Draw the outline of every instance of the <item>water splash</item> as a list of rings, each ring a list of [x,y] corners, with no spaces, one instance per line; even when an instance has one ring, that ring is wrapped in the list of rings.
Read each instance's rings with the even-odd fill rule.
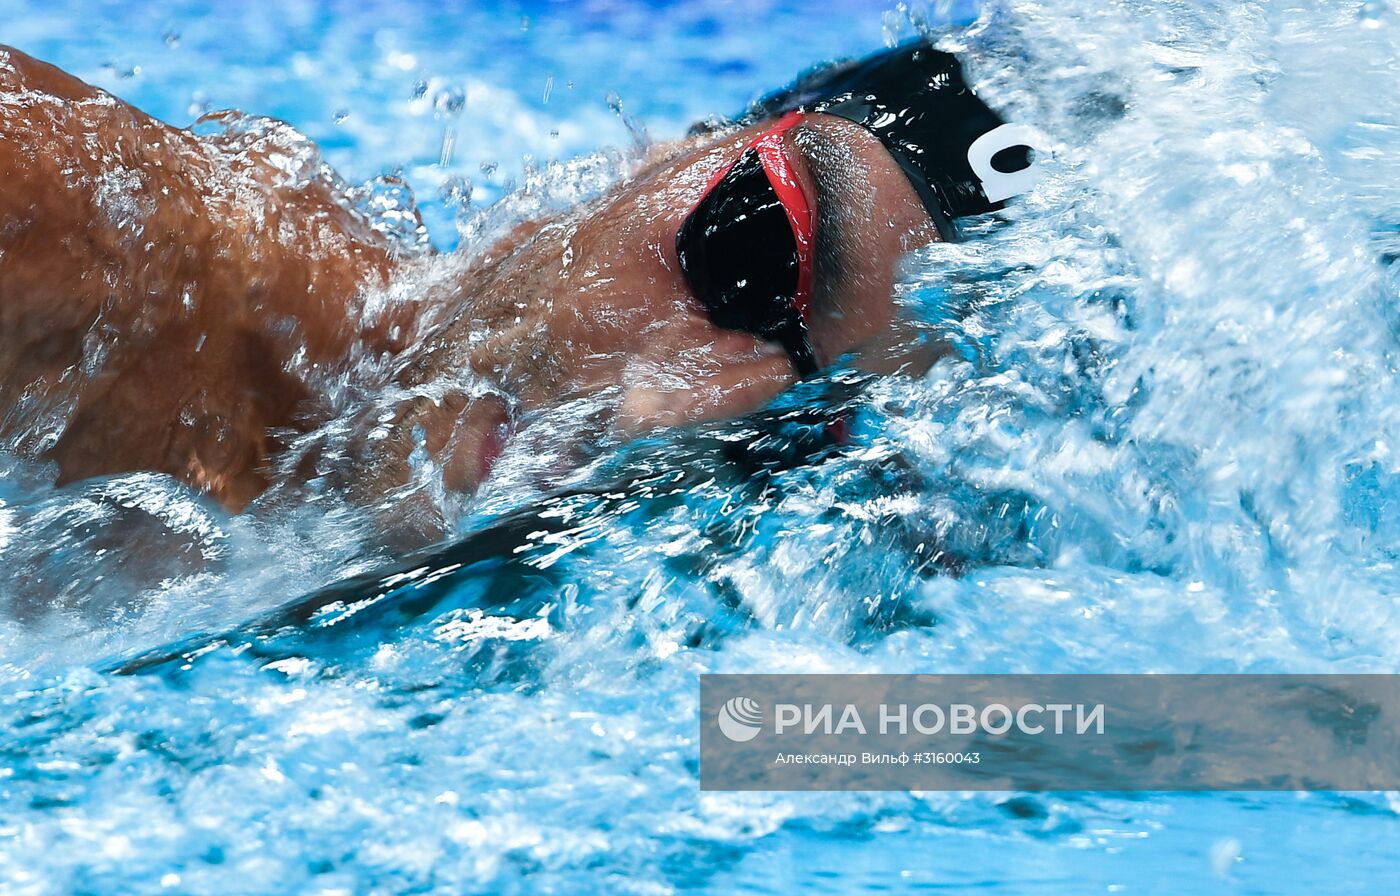
[[[541,502],[530,465],[559,447],[546,443],[502,460],[502,476],[458,522],[469,539],[491,531],[504,540],[468,571],[444,554],[426,557],[403,587],[432,578],[432,602],[368,601],[356,627],[352,595],[319,620],[346,619],[344,641],[273,627],[263,648],[242,647],[311,586],[377,565],[372,523],[328,493],[270,505],[260,517],[228,518],[159,483],[138,479],[52,492],[41,471],[12,464],[0,482],[0,556],[8,567],[118,575],[100,556],[105,521],[123,519],[136,547],[156,552],[158,583],[66,592],[91,621],[6,622],[0,652],[13,680],[0,694],[8,762],[0,874],[17,887],[120,888],[169,875],[184,889],[445,888],[466,892],[817,889],[988,888],[1074,893],[1170,877],[1182,888],[1310,892],[1364,889],[1396,875],[1394,857],[1377,850],[1400,808],[1389,794],[1161,796],[898,794],[696,794],[694,677],[700,671],[1394,671],[1399,660],[1394,567],[1400,552],[1396,339],[1400,331],[1400,120],[1379,98],[1400,95],[1397,32],[1388,3],[989,3],[974,26],[939,38],[967,55],[980,94],[1056,137],[1050,177],[1036,192],[958,244],[933,246],[909,260],[898,298],[927,331],[957,348],[924,379],[850,378],[823,403],[850,418],[852,441],[785,456],[801,394],[769,419],[720,424],[599,454]],[[519,190],[463,224],[468,250],[520,220],[594,196],[628,169],[621,155],[520,173]],[[129,656],[165,643],[190,648],[160,674],[103,676],[64,657]],[[58,526],[82,562],[41,556]],[[404,289],[427,286],[453,259],[434,259]],[[377,409],[381,396],[345,396],[346,413]],[[317,176],[300,150],[286,154],[293,176]],[[515,99],[476,101],[468,109],[520,110]],[[577,425],[597,408],[560,411]],[[514,512],[529,525],[491,529]]]

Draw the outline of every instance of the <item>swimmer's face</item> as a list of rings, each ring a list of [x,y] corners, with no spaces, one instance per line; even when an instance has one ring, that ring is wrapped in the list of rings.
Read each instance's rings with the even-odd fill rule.
[[[490,308],[489,316],[464,314],[426,349],[441,360],[432,367],[460,370],[465,363],[515,396],[525,414],[583,396],[606,399],[608,426],[621,434],[752,412],[796,381],[799,374],[786,350],[758,336],[717,326],[681,270],[675,236],[714,178],[774,123],[766,122],[718,137],[699,137],[677,147],[600,202],[561,220],[525,227],[513,240],[474,262],[462,284],[469,296],[462,308]],[[816,361],[824,367],[849,353],[861,367],[883,370],[928,363],[927,349],[912,349],[918,341],[897,333],[892,293],[900,257],[939,237],[906,177],[881,142],[861,127],[830,115],[810,115],[782,135],[794,173],[816,210],[808,325]],[[486,431],[501,423],[502,409],[474,406],[466,416],[466,428]]]
[[[889,336],[895,318],[892,297],[896,269],[903,255],[937,238],[937,233],[907,178],[882,144],[864,128],[832,116],[818,114],[803,116],[797,124],[776,134],[815,220],[807,324],[818,367],[828,366],[845,353],[856,353],[858,364],[885,366],[892,361]],[[666,279],[653,272],[689,315],[711,316],[695,292],[695,278],[684,275],[677,257],[677,231],[713,182],[761,134],[772,133],[773,121],[763,122],[717,140],[703,141],[640,179],[637,200],[658,211],[646,217],[648,250],[664,259]],[[753,342],[755,349],[775,354],[772,344],[751,334],[722,331]],[[796,377],[795,365],[784,356],[779,367],[784,386]]]
[[[715,326],[681,269],[676,248],[678,230],[712,182],[772,121],[720,136],[691,139],[594,207],[537,228],[476,268],[469,289],[485,298],[507,295],[516,299],[491,329],[504,334],[483,374],[498,379],[529,409],[575,395],[609,393],[616,395],[614,426],[628,432],[755,410],[798,378],[793,363],[782,349],[760,337]],[[908,361],[896,336],[892,289],[901,256],[938,237],[911,184],[878,139],[859,126],[832,116],[813,114],[782,135],[796,178],[816,209],[808,326],[819,366],[852,352],[860,365],[886,370]]]

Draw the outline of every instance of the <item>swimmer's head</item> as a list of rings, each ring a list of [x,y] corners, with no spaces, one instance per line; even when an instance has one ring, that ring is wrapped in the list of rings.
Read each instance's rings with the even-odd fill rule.
[[[1016,164],[1026,160],[1001,118],[969,92],[954,58],[923,45],[882,52],[866,60],[827,69],[758,104],[743,118],[678,145],[604,199],[580,209],[566,222],[544,222],[498,249],[465,280],[469,306],[498,309],[500,318],[456,322],[453,345],[483,345],[480,332],[499,330],[503,338],[486,341],[471,363],[492,373],[525,411],[585,396],[616,395],[609,425],[624,433],[755,411],[794,382],[844,357],[865,370],[882,371],[925,368],[940,348],[895,313],[895,282],[901,258],[929,242],[954,237],[958,218],[998,208]]]
[[[817,197],[806,195],[785,135],[810,117],[829,116],[850,122],[875,137],[901,170],[942,240],[958,239],[957,219],[998,210],[1006,199],[1029,188],[1035,179],[1032,129],[1007,123],[970,91],[956,58],[918,41],[864,59],[822,68],[756,103],[741,123],[772,122],[733,162],[713,176],[705,193],[677,232],[676,251],[688,282],[718,325],[770,338],[783,346],[802,376],[814,374],[819,366],[808,330],[814,277],[814,253],[819,210]]]

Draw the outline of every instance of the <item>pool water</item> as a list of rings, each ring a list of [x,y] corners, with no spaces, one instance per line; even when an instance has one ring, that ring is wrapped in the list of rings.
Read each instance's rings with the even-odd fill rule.
[[[958,347],[921,380],[842,374],[784,398],[768,416],[658,436],[607,453],[546,487],[510,449],[479,500],[456,509],[451,543],[404,559],[375,536],[373,517],[330,494],[227,516],[160,475],[137,474],[56,489],[44,464],[0,454],[0,893],[714,893],[1384,893],[1400,882],[1396,794],[698,793],[698,675],[703,672],[1400,672],[1400,103],[1400,11],[1391,2],[1002,2],[901,7],[786,2],[585,3],[107,4],[0,2],[7,41],[182,125],[223,107],[282,118],[310,137],[382,225],[447,250],[517,216],[595,194],[627,171],[642,147],[742,104],[818,60],[868,51],[930,26],[965,56],[980,95],[1051,135],[1055,151],[1038,190],[958,244],[937,244],[908,259],[897,292],[908,314]],[[850,420],[849,444],[815,447],[774,420],[814,402]]]

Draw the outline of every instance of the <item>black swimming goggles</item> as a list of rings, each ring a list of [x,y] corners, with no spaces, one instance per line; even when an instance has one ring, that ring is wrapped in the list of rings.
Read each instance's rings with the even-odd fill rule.
[[[1036,178],[1030,155],[1036,132],[1024,126],[1007,124],[968,89],[956,58],[920,42],[887,50],[866,59],[825,69],[756,104],[747,121],[777,118],[775,125],[748,144],[734,163],[717,173],[678,231],[676,246],[682,273],[717,325],[756,335],[782,344],[802,377],[814,375],[819,367],[808,329],[818,208],[795,176],[784,135],[810,112],[834,115],[858,124],[876,136],[903,170],[944,241],[958,239],[954,219],[1000,209],[1004,200],[1029,188]]]

